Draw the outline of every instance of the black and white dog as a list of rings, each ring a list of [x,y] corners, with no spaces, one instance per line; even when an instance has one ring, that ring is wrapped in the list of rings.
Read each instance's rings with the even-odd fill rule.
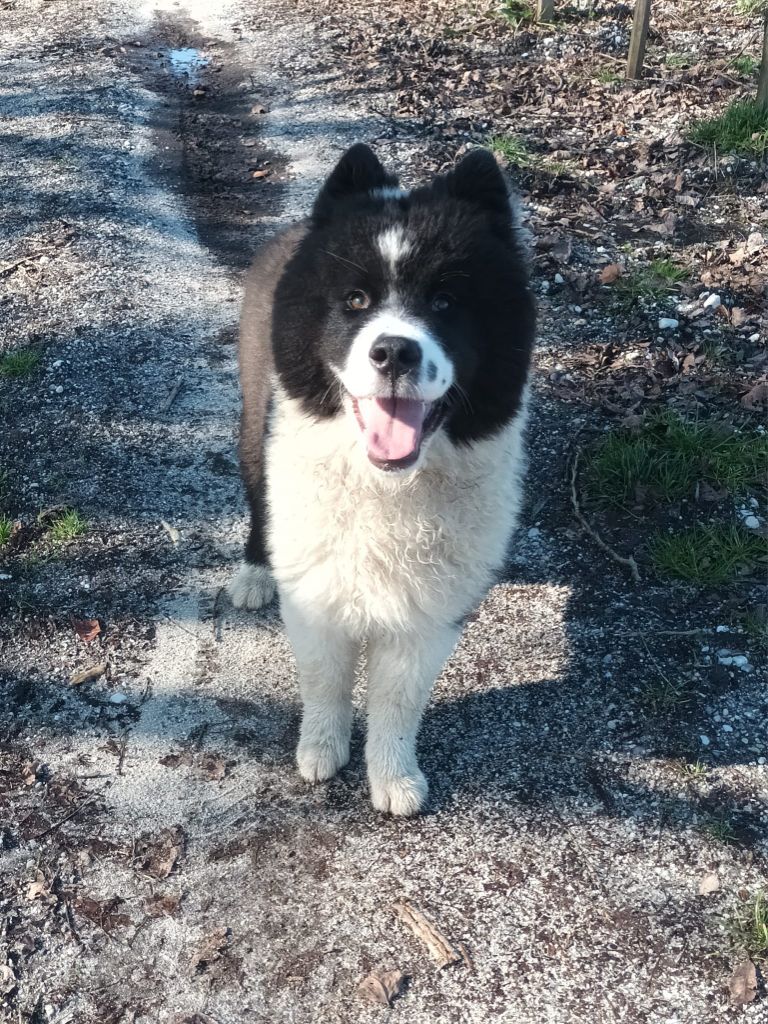
[[[416,761],[416,732],[433,683],[457,639],[463,618],[483,596],[504,558],[520,505],[526,380],[536,320],[523,245],[503,177],[489,152],[473,150],[449,173],[410,193],[401,190],[368,147],[358,143],[345,153],[323,187],[307,220],[284,231],[263,248],[248,278],[241,327],[240,357],[243,400],[241,463],[253,515],[245,562],[229,588],[234,605],[253,609],[271,600],[277,583],[284,623],[297,660],[303,711],[297,758],[300,774],[314,784],[332,776],[348,761],[352,720],[351,694],[360,648],[367,643],[368,702],[367,765],[373,807],[402,816],[419,811],[428,787]]]

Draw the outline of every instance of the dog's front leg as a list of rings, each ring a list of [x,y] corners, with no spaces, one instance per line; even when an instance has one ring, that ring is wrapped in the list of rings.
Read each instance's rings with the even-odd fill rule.
[[[349,759],[350,739],[353,713],[351,698],[360,644],[342,630],[332,625],[311,620],[283,598],[281,602],[281,614],[296,658],[303,709],[297,756],[298,772],[309,782],[316,783],[332,777]]]
[[[416,757],[416,740],[423,712],[435,679],[456,643],[458,632],[455,626],[433,627],[417,633],[394,633],[373,637],[369,640],[368,657],[368,731],[366,747],[367,768],[373,806],[378,810],[398,815],[410,815],[419,811],[426,796],[428,784],[418,765]]]

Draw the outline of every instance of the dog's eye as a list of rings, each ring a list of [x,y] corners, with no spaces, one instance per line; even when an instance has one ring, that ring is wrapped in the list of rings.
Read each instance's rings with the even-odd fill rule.
[[[437,294],[432,298],[431,305],[431,309],[436,312],[443,312],[450,308],[454,302],[453,296],[443,292]]]
[[[367,309],[371,304],[371,300],[368,294],[361,290],[354,290],[347,295],[346,300],[347,307],[352,310],[358,311]]]

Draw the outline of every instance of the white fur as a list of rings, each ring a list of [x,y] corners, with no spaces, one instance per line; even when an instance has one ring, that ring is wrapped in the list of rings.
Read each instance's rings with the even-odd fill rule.
[[[416,471],[389,475],[371,465],[343,414],[327,422],[303,415],[297,403],[278,391],[267,451],[269,546],[285,624],[297,658],[304,713],[297,757],[301,774],[312,782],[327,778],[347,761],[351,724],[351,695],[355,665],[363,640],[368,640],[368,736],[366,752],[372,800],[376,808],[399,815],[417,812],[428,788],[416,762],[415,745],[421,716],[432,685],[458,636],[457,622],[480,600],[501,564],[517,518],[521,497],[523,412],[497,435],[469,446],[455,447],[441,430],[434,437]]]
[[[380,393],[391,394],[389,381],[383,381],[381,375],[371,363],[370,352],[377,339],[382,336],[400,337],[412,339],[420,345],[422,352],[422,360],[416,392],[403,397],[419,398],[426,402],[433,402],[443,396],[453,383],[454,376],[453,365],[441,345],[424,324],[415,318],[411,318],[394,309],[384,309],[365,324],[353,341],[344,368],[334,368],[346,391],[356,398],[370,397]],[[429,381],[428,369],[431,362],[436,368],[435,380]]]
[[[384,231],[377,239],[378,247],[393,277],[396,273],[397,263],[411,252],[412,246],[406,237],[403,227],[396,225]]]
[[[253,610],[258,609],[271,602],[275,595],[275,583],[266,566],[259,566],[244,562],[240,567],[236,575],[230,582],[227,589],[231,602],[235,607]]]
[[[380,198],[385,200],[406,198],[409,194],[409,191],[395,186],[382,186],[382,187],[371,190],[370,195],[374,198]]]

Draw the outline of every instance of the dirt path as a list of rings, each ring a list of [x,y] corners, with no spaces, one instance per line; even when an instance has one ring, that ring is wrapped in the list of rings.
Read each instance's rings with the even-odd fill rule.
[[[384,820],[370,811],[365,793],[360,712],[351,766],[328,785],[309,790],[292,769],[298,711],[292,662],[275,608],[259,616],[234,614],[221,590],[240,551],[246,521],[235,460],[237,389],[234,343],[241,272],[260,237],[303,211],[340,148],[357,139],[375,140],[383,158],[408,162],[427,144],[417,137],[390,139],[386,121],[369,115],[365,96],[345,87],[320,36],[278,2],[150,6],[137,14],[124,0],[90,6],[17,0],[0,12],[4,39],[0,89],[6,159],[0,173],[4,343],[41,346],[45,357],[34,378],[2,384],[4,484],[24,523],[2,578],[0,771],[0,1020],[40,1022],[362,1022],[387,1012],[362,1002],[355,987],[374,968],[402,970],[410,983],[392,1011],[414,1022],[715,1024],[731,1017],[768,1022],[764,999],[738,1010],[727,1002],[731,952],[725,926],[740,891],[766,879],[765,692],[757,672],[711,676],[709,652],[733,639],[691,593],[632,583],[584,538],[569,515],[566,461],[578,421],[542,387],[531,433],[531,496],[509,571],[472,620],[437,688],[421,737],[422,763],[432,785],[429,812],[414,821]],[[473,961],[439,971],[390,908],[403,897],[432,914]],[[697,700],[672,720],[654,714],[641,695],[679,671],[697,675]],[[80,539],[46,548],[46,525],[61,505],[78,508],[89,525]],[[557,325],[544,308],[542,360],[557,353]],[[73,687],[73,673],[103,665],[99,677]],[[700,880],[715,871],[719,891],[701,897]],[[101,633],[87,643],[77,635],[96,619]],[[686,770],[703,753],[707,772]],[[726,816],[734,843],[716,831]]]

